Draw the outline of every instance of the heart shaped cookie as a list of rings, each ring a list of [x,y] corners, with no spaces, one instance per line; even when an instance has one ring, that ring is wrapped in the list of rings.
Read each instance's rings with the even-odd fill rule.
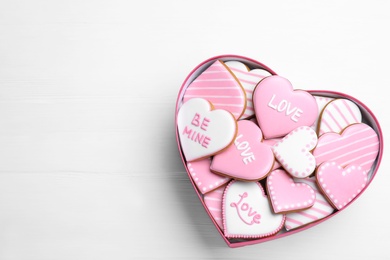
[[[347,205],[364,189],[367,184],[368,178],[366,171],[362,167],[354,165],[350,165],[344,168],[333,161],[325,162],[319,166],[316,174],[316,178],[320,188],[321,188],[328,199],[336,208],[340,210]]]
[[[294,90],[290,82],[285,78],[278,76],[269,76],[260,81],[254,91],[253,100],[257,121],[266,139],[271,138],[284,136],[293,130],[301,126],[310,126],[314,123],[318,113],[317,103],[312,95],[305,91],[299,90]]]
[[[213,110],[212,104],[206,100],[201,98],[193,98],[183,104],[178,112],[177,121],[178,132],[181,146],[187,161],[193,161],[210,156],[224,149],[230,145],[235,138],[237,129],[236,122],[232,114],[224,110]]]
[[[311,151],[317,144],[317,136],[314,130],[307,126],[303,126],[295,129],[286,136],[280,141],[273,146],[273,151],[276,158],[286,171],[294,177],[299,178],[303,178],[307,177],[314,172],[316,164],[315,159],[311,152]]]
[[[270,236],[278,232],[283,227],[285,219],[285,215],[281,214],[274,214],[271,210],[268,200],[260,183],[256,182],[250,182],[232,181],[227,185],[223,199],[223,204],[224,232],[225,236],[229,238],[257,238]]]
[[[283,170],[276,170],[271,172],[267,179],[266,186],[267,184],[267,189],[273,209],[275,213],[284,213],[303,210],[312,207],[315,202],[316,195],[313,189],[308,185],[304,183],[296,182]]]
[[[252,181],[265,178],[272,168],[274,163],[274,156],[270,146],[262,143],[262,132],[256,124],[247,120],[238,121],[238,132],[233,145],[232,145],[222,152],[214,156],[211,166],[213,172],[228,176],[237,179]]]

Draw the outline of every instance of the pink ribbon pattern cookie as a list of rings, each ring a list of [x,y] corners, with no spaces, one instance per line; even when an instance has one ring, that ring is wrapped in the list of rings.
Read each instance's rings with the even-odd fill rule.
[[[217,224],[222,230],[223,228],[222,205],[224,191],[227,185],[227,184],[224,185],[204,195],[204,202],[210,213]]]
[[[264,78],[272,74],[263,69],[254,69],[250,70],[244,63],[237,61],[226,61],[225,64],[233,73],[237,78],[243,87],[246,93],[247,102],[246,104],[246,108],[243,114],[240,119],[245,119],[250,117],[254,115],[254,111],[252,99],[253,91],[258,82]]]
[[[303,178],[307,177],[312,174],[315,169],[316,165],[316,161],[311,151],[317,144],[318,139],[316,134],[314,130],[307,126],[303,126],[295,129],[286,136],[280,141],[273,146],[273,151],[276,158],[283,167],[288,173],[294,177],[299,178]]]
[[[318,113],[318,109],[317,104],[313,96],[308,92],[301,90],[294,90],[290,82],[285,78],[278,76],[269,76],[260,81],[254,91],[253,98],[253,102],[258,123],[263,132],[265,139],[285,136],[287,134],[300,126],[310,126],[314,123]]]
[[[349,100],[345,99],[335,99],[327,104],[324,108],[320,116],[318,127],[318,132],[317,130],[319,136],[325,133],[334,132],[339,133],[346,127],[353,124],[362,122],[362,115],[360,110],[358,106],[353,102]]]
[[[280,231],[284,224],[285,220],[285,214],[276,214],[272,212],[268,199],[264,192],[263,188],[259,182],[245,182],[232,180],[226,188],[223,199],[223,215],[224,233],[227,238],[257,238],[270,236]]]
[[[268,192],[272,207],[275,213],[284,213],[303,210],[312,207],[315,202],[316,195],[313,189],[308,185],[304,183],[296,182],[291,178],[289,174],[283,170],[278,169],[270,173],[267,179],[266,183]]]
[[[285,227],[287,231],[303,226],[321,219],[326,217],[333,213],[334,209],[333,206],[328,203],[327,199],[323,196],[318,187],[316,183],[315,177],[309,177],[311,178],[297,179],[295,181],[304,183],[310,186],[315,192],[316,197],[313,206],[307,209],[300,211],[288,213],[286,215]]]
[[[212,110],[212,104],[203,98],[194,98],[189,100],[181,106],[178,112],[177,120],[178,134],[183,152],[187,161],[192,161],[208,157],[217,153],[229,146],[235,138],[237,129],[236,121],[231,113],[222,109]]]
[[[240,120],[238,123],[238,132],[233,144],[222,152],[214,156],[211,165],[211,171],[237,179],[250,181],[259,180],[265,178],[272,168],[274,163],[274,156],[270,146],[261,142],[263,137],[260,129],[254,122],[247,120]]]
[[[377,133],[369,126],[363,123],[358,123],[347,127],[340,134],[336,133],[325,133],[319,137],[317,146],[313,151],[313,155],[315,156],[317,164],[318,165],[326,161],[334,161],[343,167],[352,164],[362,167],[366,172],[369,172],[379,152],[379,141]]]
[[[339,210],[343,208],[349,204],[365,187],[368,180],[366,171],[362,167],[354,165],[350,165],[344,168],[333,161],[327,161],[319,166],[316,174],[316,178],[319,186],[332,204]]]
[[[246,104],[246,96],[243,88],[235,77],[224,64],[222,61],[217,60],[197,77],[188,87],[184,93],[183,102],[185,102],[192,98],[203,98],[211,102],[216,109],[223,109],[232,113],[236,119],[239,119],[245,110]]]
[[[187,163],[187,167],[190,173],[191,177],[201,193],[204,194],[215,189],[224,184],[228,182],[231,179],[223,176],[217,175],[210,171],[211,158],[207,158],[202,160]]]

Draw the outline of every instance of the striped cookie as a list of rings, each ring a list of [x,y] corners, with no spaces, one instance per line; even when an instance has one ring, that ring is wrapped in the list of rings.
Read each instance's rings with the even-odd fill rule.
[[[334,161],[342,167],[352,164],[363,167],[364,171],[369,172],[376,158],[379,151],[379,141],[377,133],[369,126],[363,123],[354,124],[345,128],[340,134],[336,133],[326,133],[320,136],[316,147],[313,151],[317,166],[326,161]]]
[[[317,132],[319,136],[325,133],[334,132],[339,133],[346,127],[352,124],[357,123],[362,123],[362,116],[359,107],[353,102],[349,100],[345,99],[335,99],[327,104],[324,108],[319,120]]]
[[[264,78],[271,75],[268,71],[261,69],[254,69],[250,70],[244,63],[237,61],[228,61],[224,62],[237,78],[243,87],[246,93],[247,102],[245,111],[243,115],[242,115],[240,119],[245,119],[250,117],[254,115],[254,110],[252,101],[252,97],[253,91],[258,82]]]
[[[215,109],[221,109],[229,111],[234,115],[235,119],[239,119],[245,110],[246,104],[246,97],[245,92],[240,83],[223,62],[217,60],[197,77],[187,88],[183,98],[184,103],[190,99],[195,98],[202,98],[212,103]]]

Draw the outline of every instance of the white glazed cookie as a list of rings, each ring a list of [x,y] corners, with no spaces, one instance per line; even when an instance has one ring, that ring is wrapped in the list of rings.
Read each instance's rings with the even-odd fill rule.
[[[280,141],[273,146],[273,150],[276,158],[287,172],[291,174],[294,177],[299,178],[303,178],[307,177],[313,173],[315,169],[316,165],[315,159],[311,151],[314,149],[317,144],[318,139],[316,134],[314,130],[307,126],[303,126],[297,128],[291,132]]]
[[[285,221],[285,215],[281,214],[274,214],[271,209],[268,199],[264,192],[263,188],[259,182],[252,182],[232,181],[227,186],[223,199],[223,203],[224,233],[227,238],[257,238],[270,236],[279,232],[283,226]]]
[[[221,109],[213,110],[212,104],[206,100],[201,98],[194,98],[189,100],[180,107],[177,118],[178,133],[183,151],[187,161],[192,161],[208,157],[217,153],[229,146],[233,141],[236,135],[237,129],[237,124],[233,116],[230,112]]]

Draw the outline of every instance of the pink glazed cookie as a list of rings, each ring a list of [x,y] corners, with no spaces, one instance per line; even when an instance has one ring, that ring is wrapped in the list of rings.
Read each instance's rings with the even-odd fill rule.
[[[270,236],[279,232],[283,226],[285,221],[285,215],[281,214],[276,214],[272,212],[269,202],[260,183],[258,182],[250,182],[232,181],[227,186],[223,199],[223,215],[224,233],[227,238],[257,238]]]
[[[317,136],[314,130],[307,126],[303,126],[295,129],[286,136],[280,141],[273,146],[273,151],[276,158],[287,172],[294,177],[299,178],[303,178],[307,177],[313,173],[316,166],[316,162],[314,157],[311,152],[317,144]]]
[[[223,185],[228,182],[230,178],[225,177],[212,173],[210,170],[211,158],[207,158],[202,160],[187,163],[187,167],[190,173],[191,177],[201,193],[204,194],[213,190]]]
[[[228,176],[235,179],[251,181],[258,180],[265,178],[272,168],[274,163],[274,156],[270,146],[262,143],[262,133],[259,127],[251,121],[247,120],[240,120],[238,123],[238,132],[234,142],[232,145],[222,152],[214,156],[211,166],[211,170],[216,173]]]
[[[263,132],[265,139],[285,136],[293,130],[301,126],[311,126],[317,117],[318,113],[318,109],[317,104],[313,96],[308,92],[301,90],[294,90],[290,82],[285,78],[278,76],[269,76],[260,81],[254,91],[253,98],[253,102],[258,123]]]
[[[313,189],[308,185],[304,183],[296,182],[290,176],[290,175],[283,170],[274,170],[267,178],[266,185],[272,207],[275,213],[285,213],[299,211],[312,207],[315,202],[316,195]]]
[[[206,100],[201,98],[193,98],[184,103],[180,108],[178,112],[177,120],[178,134],[183,152],[187,161],[192,161],[205,158],[215,154],[221,151],[230,145],[233,141],[236,135],[237,127],[236,121],[231,113],[221,109],[213,110],[212,104]]]
[[[362,115],[358,106],[353,102],[349,100],[345,99],[335,99],[327,104],[324,108],[319,118],[318,131],[317,131],[319,136],[325,133],[332,132],[339,133],[346,127],[352,124],[357,123],[362,123]]]
[[[246,97],[244,89],[240,84],[237,79],[222,61],[217,60],[209,67],[204,71],[189,85],[184,94],[183,102],[185,102],[192,98],[203,98],[211,102],[216,109],[223,109],[232,113],[236,119],[239,119],[244,112],[246,107]]]
[[[247,102],[246,104],[246,108],[243,114],[240,119],[245,119],[254,116],[254,111],[252,99],[253,90],[260,80],[264,79],[263,78],[272,75],[268,71],[261,69],[254,69],[250,70],[244,63],[237,61],[226,61],[225,64],[233,73],[237,78],[243,87],[246,93]]]
[[[314,157],[315,155],[317,166],[326,161],[334,161],[343,167],[352,164],[362,167],[366,172],[369,172],[379,152],[379,141],[377,133],[369,126],[363,123],[349,125],[340,134],[336,133],[325,133],[319,137],[317,146],[313,151]]]
[[[368,180],[366,171],[362,167],[354,165],[350,165],[344,168],[333,161],[327,161],[320,165],[317,170],[316,176],[317,182],[325,195],[328,199],[334,206],[336,208],[340,210],[350,203],[365,187]]]

